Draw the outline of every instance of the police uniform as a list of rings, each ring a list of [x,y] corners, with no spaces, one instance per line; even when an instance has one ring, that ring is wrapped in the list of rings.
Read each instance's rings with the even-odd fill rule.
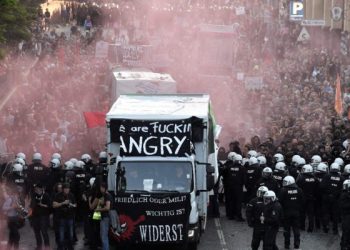
[[[268,189],[269,190],[273,191],[278,194],[279,188],[277,181],[271,176],[269,177],[261,177],[257,183],[256,190],[260,187],[262,186],[266,186]]]
[[[348,191],[343,191],[340,198],[340,207],[342,218],[342,234],[341,241],[340,246],[341,244],[341,250],[349,250],[350,248],[350,192]]]
[[[282,188],[279,194],[279,201],[283,209],[284,221],[284,232],[285,248],[289,249],[290,243],[290,237],[291,229],[292,227],[294,238],[294,248],[299,248],[300,244],[300,231],[299,227],[300,215],[301,208],[304,201],[303,191],[294,183],[294,184],[289,185]]]
[[[261,176],[261,172],[262,172],[257,163],[253,165],[250,165],[246,167],[245,176],[245,186],[247,190],[245,199],[247,202],[253,198],[255,194],[256,186],[257,183]]]
[[[304,196],[304,201],[301,212],[300,223],[300,228],[305,231],[305,225],[306,215],[308,218],[308,232],[312,232],[314,228],[315,211],[316,197],[319,185],[318,179],[311,173],[302,173],[297,180],[297,183],[298,187],[302,189]]]
[[[326,173],[322,172],[315,172],[314,175],[318,182],[318,191],[316,194],[315,199],[315,225],[317,229],[319,229],[321,228],[322,216],[322,194],[320,191],[320,184]]]
[[[253,235],[251,244],[252,250],[258,250],[260,244],[261,243],[259,242],[264,240],[265,229],[265,225],[264,225],[262,220],[261,219],[262,214],[264,210],[264,203],[262,198],[258,197],[251,199],[251,201],[247,204],[246,211],[246,216],[249,227],[253,227]]]
[[[279,190],[281,187],[282,189],[282,185],[284,177],[286,177],[286,176],[285,172],[280,171],[276,170],[274,170],[273,177],[277,182]]]
[[[279,248],[276,248],[276,238],[279,228],[279,226],[282,220],[283,216],[283,211],[280,203],[276,200],[264,206],[263,216],[262,220],[265,226],[264,242],[263,247],[264,250],[274,250]]]
[[[323,228],[324,232],[328,233],[329,227],[330,218],[332,215],[333,227],[333,231],[336,235],[338,232],[339,210],[339,198],[342,190],[343,178],[340,174],[335,172],[326,175],[322,180],[320,184],[320,191],[322,195],[322,202]]]
[[[239,163],[235,163],[229,159],[225,164],[225,167],[223,172],[223,176],[225,180],[226,184],[225,195],[226,193],[226,205],[227,211],[226,209],[227,214],[226,214],[229,219],[233,219],[242,220],[242,216],[241,212],[243,196],[243,188],[245,172],[243,168]]]
[[[42,164],[43,163],[35,162],[37,163],[32,163],[32,164],[28,166],[28,178],[27,176],[29,188],[32,191],[34,184],[40,183],[45,187],[47,186],[48,182],[49,172],[49,168]]]

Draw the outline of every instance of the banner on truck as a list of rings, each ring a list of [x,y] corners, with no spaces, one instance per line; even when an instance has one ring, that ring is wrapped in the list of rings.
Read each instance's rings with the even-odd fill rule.
[[[183,119],[185,120],[165,121],[151,121],[129,120],[111,120],[110,125],[111,137],[111,141],[120,143],[120,156],[174,156],[178,157],[182,156],[191,155],[192,147],[191,149],[193,119]]]
[[[118,242],[127,244],[128,243],[145,243],[149,244],[170,243],[180,243],[187,240],[188,219],[190,211],[190,194],[173,194],[166,196],[156,197],[158,196],[132,196],[125,194],[127,195],[118,195],[115,199],[115,203],[118,209],[120,224],[123,225],[122,232],[119,236],[113,234],[113,238]]]

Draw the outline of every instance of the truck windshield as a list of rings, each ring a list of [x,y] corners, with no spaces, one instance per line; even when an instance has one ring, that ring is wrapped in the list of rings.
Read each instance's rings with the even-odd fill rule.
[[[126,191],[134,191],[165,192],[191,192],[193,184],[192,166],[190,162],[161,162],[156,161],[152,162],[121,162],[120,166],[125,169],[122,174],[121,179],[124,179],[122,187],[118,185],[121,190]]]

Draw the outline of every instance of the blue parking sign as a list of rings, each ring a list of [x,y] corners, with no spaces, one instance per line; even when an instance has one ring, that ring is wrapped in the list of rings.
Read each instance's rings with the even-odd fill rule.
[[[304,5],[303,0],[291,0],[290,3],[290,20],[295,21],[299,21],[303,19],[304,15]]]

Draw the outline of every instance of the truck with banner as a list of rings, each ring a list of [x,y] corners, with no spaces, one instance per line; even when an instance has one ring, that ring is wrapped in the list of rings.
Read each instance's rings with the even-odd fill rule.
[[[212,189],[218,177],[217,152],[215,141],[220,132],[220,126],[216,125],[212,111],[209,95],[202,94],[194,95],[121,95],[107,114],[109,167],[108,180],[108,190],[115,195],[115,202],[119,215],[120,223],[123,227],[122,233],[110,235],[119,246],[176,244],[188,249],[196,249],[201,235],[206,226],[207,208],[209,201],[208,191]]]

